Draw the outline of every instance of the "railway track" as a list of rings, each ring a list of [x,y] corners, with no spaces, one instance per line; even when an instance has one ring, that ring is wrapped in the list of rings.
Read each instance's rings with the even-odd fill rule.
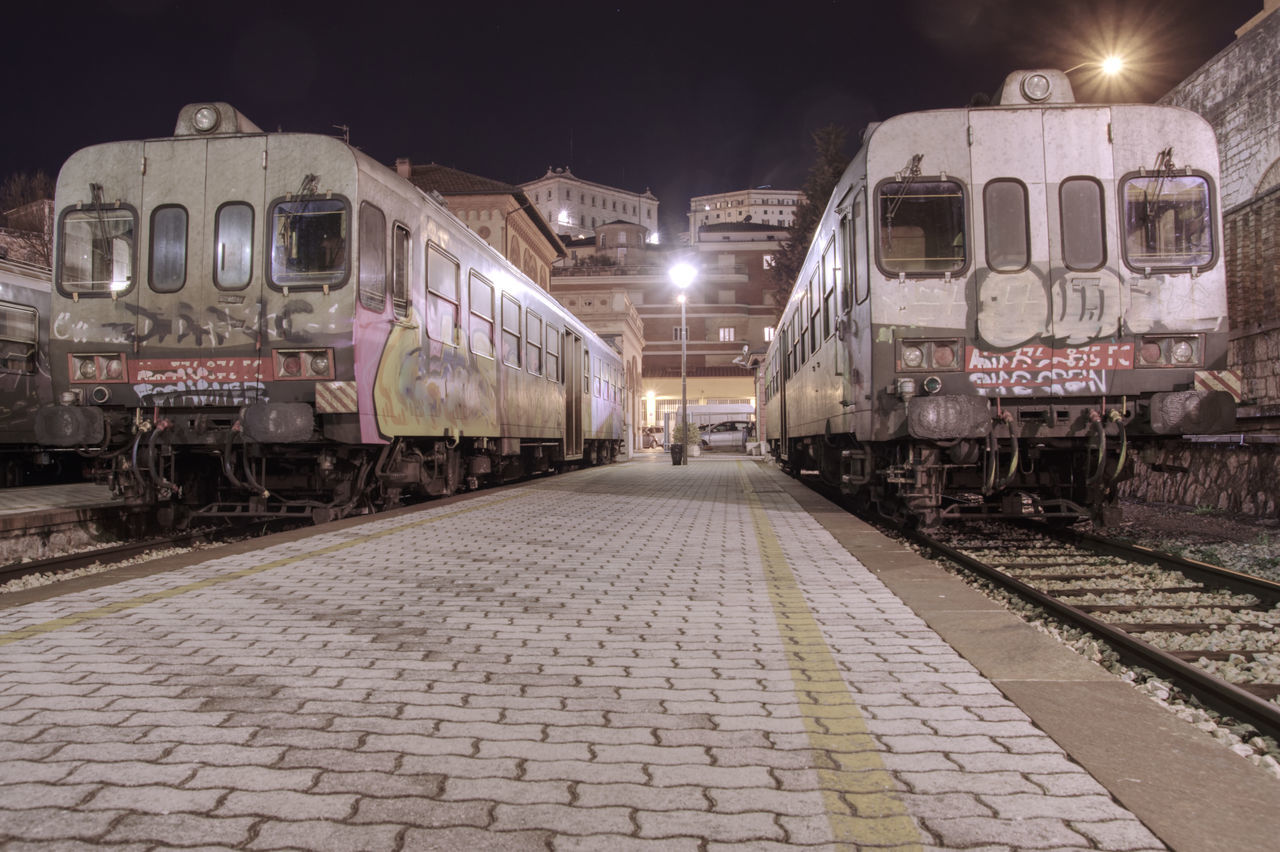
[[[1280,588],[1280,584],[1202,563],[1069,530],[1055,530],[1038,523],[1005,524],[985,523],[916,536],[917,543],[1107,642],[1126,664],[1151,670],[1216,712],[1253,726],[1264,736],[1280,739]]]
[[[170,548],[219,543],[252,535],[263,526],[258,523],[186,530],[172,535],[151,537],[141,540],[65,553],[42,559],[0,565],[0,584],[38,574],[63,574],[98,564],[106,567],[128,561],[146,553]]]

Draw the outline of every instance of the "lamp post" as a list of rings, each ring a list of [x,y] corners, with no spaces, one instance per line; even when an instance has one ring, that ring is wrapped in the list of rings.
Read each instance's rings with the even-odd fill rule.
[[[681,308],[681,403],[678,430],[683,444],[687,444],[686,428],[687,424],[687,334],[686,313],[687,289],[696,276],[696,269],[688,263],[678,263],[669,270],[669,275],[672,281],[681,291],[678,298]],[[680,464],[687,465],[686,447],[682,447]]]

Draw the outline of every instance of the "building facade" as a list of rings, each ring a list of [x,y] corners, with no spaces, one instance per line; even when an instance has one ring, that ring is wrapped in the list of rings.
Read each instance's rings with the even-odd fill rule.
[[[756,409],[755,366],[762,358],[772,336],[779,309],[769,271],[778,243],[787,236],[781,227],[746,224],[724,224],[703,228],[703,239],[694,246],[673,250],[646,244],[636,249],[629,225],[614,223],[601,228],[597,240],[569,241],[570,264],[553,270],[552,293],[568,306],[577,297],[606,289],[623,289],[642,323],[644,344],[639,394],[643,406],[639,426],[663,425],[664,415],[676,413],[681,397],[681,343],[685,349],[684,381],[692,420],[699,422],[730,419],[730,415],[718,416],[713,412]],[[699,272],[687,292],[683,324],[677,290],[668,271],[678,262],[692,263]]]
[[[1280,0],[1266,0],[1264,10],[1239,29],[1235,41],[1161,99],[1161,103],[1185,107],[1202,115],[1215,127],[1221,158],[1221,202],[1224,218],[1223,249],[1227,266],[1228,307],[1232,331],[1231,365],[1243,372],[1245,401],[1254,401],[1263,409],[1280,411],[1280,14],[1276,14]]]
[[[647,189],[642,193],[634,193],[584,180],[572,174],[568,167],[554,169],[549,166],[546,175],[520,185],[557,233],[571,240],[593,237],[597,228],[608,223],[620,221],[640,225],[647,229],[649,244],[658,243],[658,199]]]
[[[445,200],[450,211],[543,289],[549,289],[551,266],[566,256],[565,248],[555,233],[526,194],[518,187],[435,164],[415,165],[406,157],[396,161],[396,172],[424,191],[439,193]]]
[[[785,228],[794,223],[796,206],[804,200],[803,193],[798,190],[781,190],[765,186],[751,189],[692,198],[688,214],[690,242],[698,241],[697,232],[700,228],[713,225],[752,224]]]

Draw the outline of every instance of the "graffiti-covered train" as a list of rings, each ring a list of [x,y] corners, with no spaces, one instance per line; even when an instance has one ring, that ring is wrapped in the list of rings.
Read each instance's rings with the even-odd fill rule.
[[[36,443],[35,426],[37,410],[53,401],[47,356],[47,321],[50,305],[50,273],[47,267],[5,258],[0,260],[0,487],[47,483],[78,476],[78,459],[60,458],[39,450]]]
[[[871,126],[828,203],[759,374],[767,434],[773,455],[792,473],[815,471],[857,502],[928,525],[969,515],[1108,519],[1118,483],[1131,474],[1133,453],[1156,436],[1215,433],[1234,427],[1236,399],[1230,389],[1221,217],[1217,204],[1218,154],[1213,130],[1194,113],[1162,105],[1076,105],[1065,73],[1049,70],[1013,73],[989,106],[903,114]]]
[[[319,135],[263,132],[226,102],[184,106],[173,137],[95,145],[71,155],[58,177],[49,353],[55,403],[39,411],[36,434],[44,446],[78,450],[130,505],[154,506],[162,520],[177,524],[201,516],[269,517],[299,515],[321,521],[394,504],[412,493],[439,495],[577,463],[610,462],[621,448],[623,376],[619,354],[434,199],[342,140]]]

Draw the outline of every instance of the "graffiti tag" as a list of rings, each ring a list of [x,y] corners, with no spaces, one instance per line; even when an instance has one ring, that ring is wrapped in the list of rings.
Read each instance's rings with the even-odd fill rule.
[[[985,396],[1037,396],[1087,393],[1104,395],[1107,391],[1108,371],[1134,369],[1134,348],[1132,343],[1096,343],[1085,346],[1056,348],[1044,345],[1026,345],[1007,352],[991,352],[968,346],[966,357],[966,370],[970,382],[979,394]]]

